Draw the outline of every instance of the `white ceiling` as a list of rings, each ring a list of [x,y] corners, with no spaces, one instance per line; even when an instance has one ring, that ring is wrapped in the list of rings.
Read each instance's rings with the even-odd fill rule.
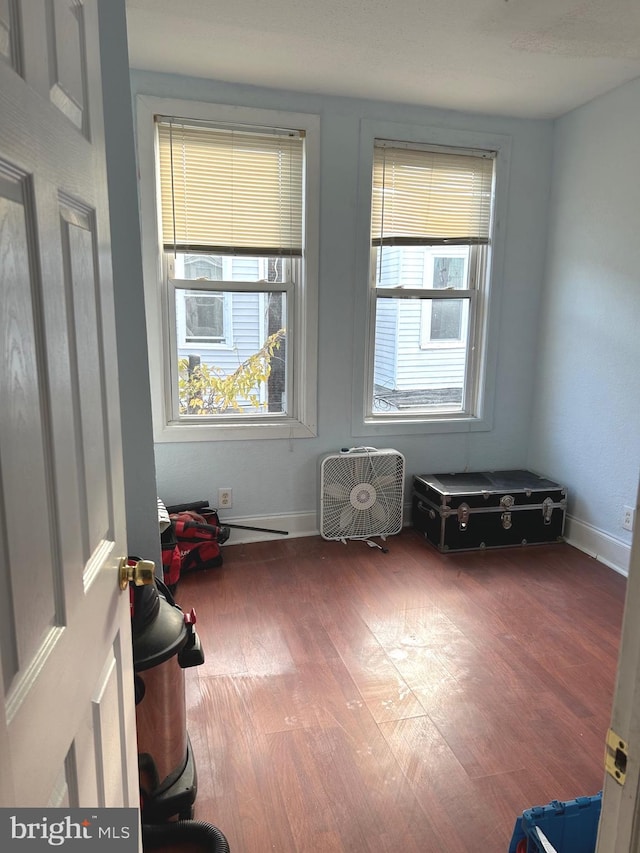
[[[627,81],[640,76],[640,0],[127,0],[130,60],[132,67],[298,91],[369,98],[485,113],[538,118],[555,117]]]

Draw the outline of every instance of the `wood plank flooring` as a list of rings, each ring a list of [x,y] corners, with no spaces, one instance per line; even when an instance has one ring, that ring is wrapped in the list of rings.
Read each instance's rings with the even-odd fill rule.
[[[566,544],[441,556],[414,530],[388,540],[388,554],[358,542],[327,542],[318,537],[224,547],[224,565],[220,569],[183,575],[176,597],[185,610],[195,606],[206,663],[186,672],[188,726],[200,778],[194,817],[220,826],[235,853],[506,853],[517,815],[530,806],[595,793],[602,788],[605,732],[609,726],[626,579]]]

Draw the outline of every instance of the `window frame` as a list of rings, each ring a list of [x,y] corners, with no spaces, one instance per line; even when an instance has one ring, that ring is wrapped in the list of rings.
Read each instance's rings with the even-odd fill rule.
[[[354,353],[353,379],[354,389],[361,388],[363,392],[353,394],[353,437],[359,437],[480,431],[492,429],[495,392],[494,376],[497,362],[499,303],[504,262],[504,237],[506,216],[511,139],[508,135],[469,131],[453,128],[428,126],[362,118],[360,126],[359,205],[361,213],[358,234],[356,268],[357,281],[355,335],[365,343],[359,352]],[[474,408],[461,413],[443,412],[423,412],[373,413],[373,377],[375,353],[375,326],[377,295],[371,261],[372,252],[371,239],[372,179],[374,147],[376,139],[397,140],[402,144],[453,150],[459,149],[495,152],[494,204],[491,243],[477,263],[478,275],[485,277],[485,287],[476,291],[474,308],[469,317],[469,335],[479,343],[469,356],[473,361],[468,374],[472,379],[465,390],[472,399]],[[387,298],[442,298],[443,291],[435,289],[427,292],[422,288],[387,293]],[[460,298],[452,290],[449,298]]]
[[[143,268],[154,434],[156,442],[316,437],[317,433],[317,301],[319,211],[319,165],[320,119],[319,115],[139,95],[136,99],[137,116]],[[158,195],[157,154],[154,119],[156,114],[180,116],[189,120],[248,125],[254,127],[294,128],[305,133],[303,209],[304,252],[300,265],[301,273],[290,287],[287,297],[287,347],[291,349],[291,367],[288,378],[287,397],[290,413],[286,415],[274,413],[231,415],[192,418],[176,417],[176,396],[171,393],[177,365],[171,363],[171,351],[177,352],[177,333],[175,321],[175,300],[161,243]],[[198,281],[180,279],[172,282],[191,289],[271,291],[284,289],[283,283],[261,282]],[[213,348],[225,345],[209,344]]]
[[[295,293],[297,282],[296,271],[302,266],[295,260],[289,263],[290,268],[286,280],[281,282],[270,282],[262,280],[251,281],[180,279],[173,275],[173,260],[171,253],[165,252],[163,268],[168,293],[167,304],[169,311],[169,351],[168,366],[170,378],[166,388],[168,409],[171,413],[172,420],[180,425],[189,424],[199,425],[203,416],[180,415],[179,410],[179,396],[176,392],[178,380],[178,351],[179,347],[177,318],[175,312],[175,292],[180,289],[199,290],[209,293],[222,293],[226,295],[236,293],[283,293],[286,298],[286,314],[285,325],[287,329],[292,328],[295,315]],[[293,356],[287,351],[287,379],[285,392],[287,400],[291,399],[292,389],[292,364]],[[249,421],[257,421],[256,416],[245,413],[238,415],[224,416],[225,422],[218,421],[223,427],[228,419],[233,419],[234,423],[245,424]],[[228,342],[223,344],[197,344],[198,349],[209,350],[233,350],[233,344]],[[286,414],[276,413],[270,416],[270,421],[276,422],[289,419]],[[231,328],[234,322],[230,319]]]

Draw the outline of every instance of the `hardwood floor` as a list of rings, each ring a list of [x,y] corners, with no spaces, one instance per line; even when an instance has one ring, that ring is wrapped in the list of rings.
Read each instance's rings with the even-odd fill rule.
[[[327,542],[318,537],[224,547],[224,565],[220,569],[183,575],[176,598],[185,610],[195,606],[206,663],[186,672],[188,727],[200,778],[195,818],[215,823],[228,837],[232,853],[477,853],[506,853],[516,817],[527,807],[598,792],[602,788],[605,733],[609,725],[626,579],[566,544],[441,556],[413,530],[388,540],[388,554],[358,542]]]

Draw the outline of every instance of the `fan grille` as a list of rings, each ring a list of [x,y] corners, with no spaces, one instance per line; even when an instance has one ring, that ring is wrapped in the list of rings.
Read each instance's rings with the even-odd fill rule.
[[[376,536],[394,535],[402,529],[404,490],[404,456],[395,450],[364,450],[326,456],[321,462],[320,532],[324,539],[360,539]]]

